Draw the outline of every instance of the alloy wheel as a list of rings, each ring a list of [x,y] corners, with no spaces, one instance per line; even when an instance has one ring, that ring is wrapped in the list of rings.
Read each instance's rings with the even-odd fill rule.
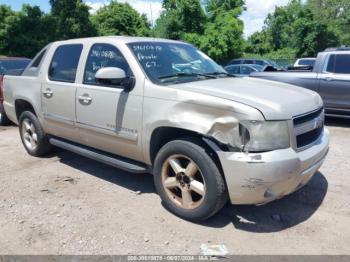
[[[191,159],[183,155],[173,155],[168,158],[164,163],[162,167],[161,176],[162,180],[162,184],[165,191],[170,200],[176,205],[182,208],[187,209],[194,209],[200,206],[204,199],[206,194],[206,186],[204,178],[201,171],[195,162]]]
[[[21,131],[22,131],[23,142],[24,140],[25,145],[28,149],[32,151],[36,149],[38,145],[38,137],[35,128],[34,124],[32,123],[30,119],[27,118],[23,120]]]

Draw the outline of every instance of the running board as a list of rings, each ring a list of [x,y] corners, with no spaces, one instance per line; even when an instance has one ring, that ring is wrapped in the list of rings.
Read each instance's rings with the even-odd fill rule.
[[[71,142],[55,138],[50,138],[49,140],[50,144],[72,152],[88,158],[126,171],[134,173],[150,173],[150,169],[145,165],[141,163],[121,157],[107,153],[91,148]]]

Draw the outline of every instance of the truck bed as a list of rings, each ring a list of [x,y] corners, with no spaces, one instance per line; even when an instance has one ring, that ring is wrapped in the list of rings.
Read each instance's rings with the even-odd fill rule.
[[[10,120],[18,125],[18,121],[15,110],[15,101],[18,99],[23,99],[30,100],[32,105],[41,105],[41,100],[40,96],[41,92],[41,83],[39,82],[37,77],[5,75],[4,78],[4,107],[7,115]],[[39,108],[34,108],[35,112],[40,112]]]
[[[267,79],[268,80],[282,82],[302,87],[312,90],[316,92],[318,91],[318,75],[317,73],[308,71],[304,72],[299,72],[301,71],[295,72],[255,72],[250,75],[251,77]]]

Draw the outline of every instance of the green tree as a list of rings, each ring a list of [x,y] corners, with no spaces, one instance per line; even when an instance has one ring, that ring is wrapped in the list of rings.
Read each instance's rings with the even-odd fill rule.
[[[206,8],[209,15],[212,19],[214,19],[219,15],[220,15],[224,12],[231,10],[238,9],[242,10],[242,8],[244,5],[244,0],[208,0],[207,2],[207,6]]]
[[[216,60],[223,63],[230,59],[234,58],[241,55],[243,48],[243,23],[239,18],[243,10],[243,0],[211,0],[207,1],[191,0],[164,0],[163,5],[164,10],[159,18],[156,22],[156,26],[155,30],[157,36],[167,38],[189,42],[195,45]],[[207,12],[204,12],[201,3],[206,5]]]
[[[16,14],[9,6],[4,5],[0,5],[0,54],[6,54],[7,43],[6,38],[7,31],[9,22],[11,21]]]
[[[203,9],[200,4],[199,0],[164,0],[163,5],[164,10],[161,14],[160,18],[157,19],[156,24],[155,31],[157,36],[166,38],[175,39],[183,39],[185,34],[199,34],[203,33],[206,20],[206,16]]]
[[[292,47],[298,50],[297,57],[316,56],[318,52],[323,50],[329,47],[338,45],[339,43],[338,39],[334,32],[330,30],[327,25],[315,20],[311,10],[306,8],[299,13],[299,18],[293,22],[292,26],[293,30],[293,34],[291,46]]]
[[[335,32],[326,21],[320,20],[312,9],[310,3],[304,4],[299,0],[291,0],[287,6],[280,7],[276,7],[275,11],[267,16],[263,30],[252,35],[248,40],[245,47],[245,51],[249,53],[256,53],[261,55],[274,53],[277,54],[288,53],[290,54],[295,53],[296,57],[316,56],[318,52],[323,50],[328,47],[339,45],[339,38]],[[277,52],[280,50],[287,50],[282,52]]]
[[[313,13],[316,21],[320,22],[321,24],[325,24],[329,27],[330,31],[334,32],[342,45],[350,45],[350,0],[309,0],[306,4]]]
[[[74,38],[94,36],[96,35],[96,31],[89,18],[89,7],[81,0],[50,0],[51,8],[51,16],[55,19],[56,25],[56,39],[69,39]]]
[[[9,6],[5,5],[0,5],[0,30],[6,25],[6,21],[7,17],[14,15],[15,13]]]
[[[0,52],[12,56],[19,56],[32,57],[44,46],[49,42],[53,40],[54,35],[53,34],[55,27],[52,17],[42,12],[38,6],[23,5],[21,12],[15,12],[7,10],[7,15],[5,19],[5,25],[0,33],[1,44],[0,45]]]
[[[251,35],[247,40],[245,44],[245,51],[246,53],[250,53],[262,55],[271,52],[272,50],[270,35],[266,30],[262,30],[261,32],[256,32]]]
[[[299,18],[299,15],[303,7],[301,1],[302,0],[292,0],[287,6],[281,7],[276,7],[275,11],[267,16],[265,23],[265,29],[270,38],[273,50],[276,50],[287,47],[290,47],[291,40],[293,28],[292,24]]]
[[[98,35],[119,35],[142,36],[146,36],[150,35],[150,26],[145,15],[141,15],[127,3],[119,3],[113,0],[110,4],[103,7],[98,10],[96,14],[92,16],[91,20],[93,24],[97,29]]]
[[[214,19],[214,21],[207,24],[204,34],[201,38],[200,43],[200,49],[202,50],[215,60],[221,63],[225,63],[234,58],[241,56],[243,48],[244,43],[243,36],[243,22],[237,18],[240,12],[237,8],[229,11],[224,11]]]

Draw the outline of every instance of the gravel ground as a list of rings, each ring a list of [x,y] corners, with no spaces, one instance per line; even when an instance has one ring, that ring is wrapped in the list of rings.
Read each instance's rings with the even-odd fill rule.
[[[127,173],[62,150],[57,149],[55,153],[44,158],[34,158],[27,155],[21,144],[17,127],[0,127],[0,254],[189,254],[199,254],[201,244],[224,244],[230,254],[350,254],[350,178],[349,174],[350,140],[350,120],[328,120],[328,125],[331,132],[331,148],[328,158],[318,174],[302,189],[292,195],[264,206],[227,206],[218,214],[205,223],[195,224],[179,219],[164,209],[155,191],[151,174],[139,175]]]

